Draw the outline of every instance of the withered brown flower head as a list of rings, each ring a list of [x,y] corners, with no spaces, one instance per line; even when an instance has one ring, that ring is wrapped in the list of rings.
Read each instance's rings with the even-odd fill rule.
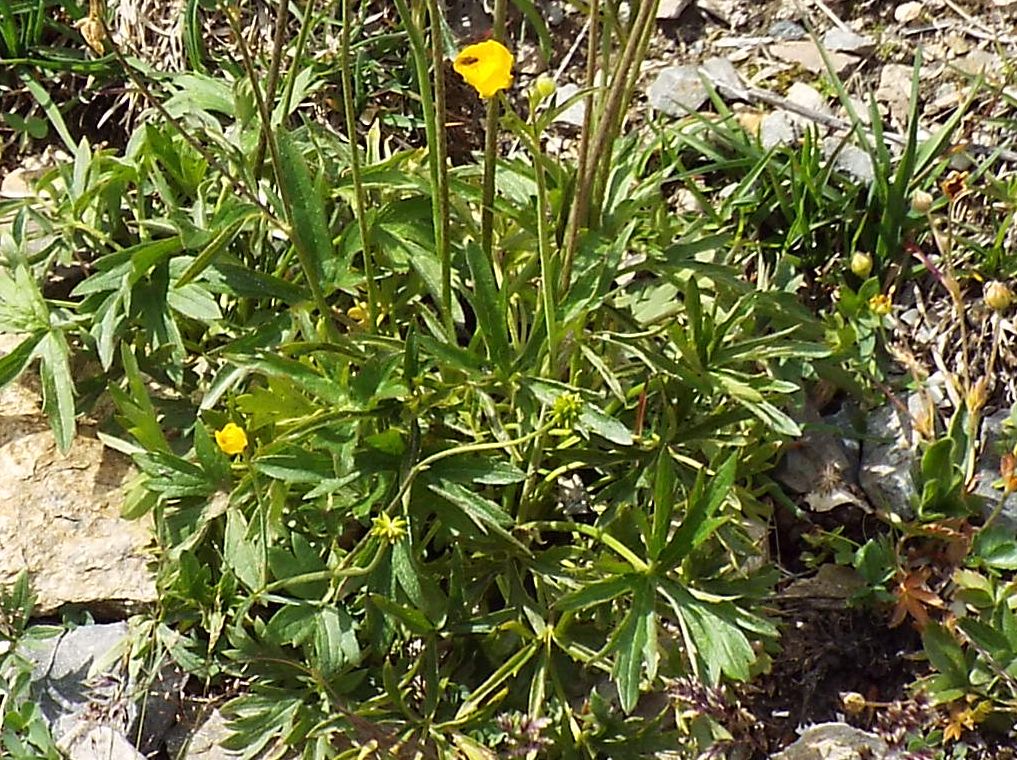
[[[943,192],[949,199],[954,200],[967,186],[967,181],[969,174],[967,171],[960,172],[955,170],[950,172],[950,174],[940,183],[940,187]]]

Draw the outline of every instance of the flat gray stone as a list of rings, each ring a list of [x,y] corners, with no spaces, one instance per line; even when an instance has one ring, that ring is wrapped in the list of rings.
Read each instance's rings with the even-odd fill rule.
[[[873,53],[876,47],[875,40],[867,36],[861,35],[849,30],[833,27],[827,31],[823,38],[823,45],[830,51],[853,53],[864,57]]]
[[[703,62],[700,68],[715,86],[726,85],[735,89],[743,89],[744,85],[740,75],[733,63],[728,58],[720,57],[712,57]]]
[[[986,499],[983,508],[987,517],[1004,496],[1003,491],[994,487],[994,483],[1000,479],[1001,441],[1004,432],[1003,426],[1010,416],[1009,410],[1002,410],[983,418],[981,431],[982,447],[976,465],[976,479],[975,494]],[[1011,493],[1005,498],[997,523],[1017,532],[1017,493]]]
[[[69,760],[146,760],[144,756],[118,731],[102,724],[84,727],[82,732],[71,735],[58,743],[58,747],[66,754]]]
[[[586,103],[585,99],[580,99],[562,112],[554,119],[554,123],[561,123],[577,127],[582,127],[585,119]],[[566,83],[556,89],[554,96],[555,108],[579,92],[580,87],[573,83]]]
[[[835,156],[834,160],[836,168],[849,175],[860,183],[868,185],[874,181],[874,167],[870,155],[863,150],[854,145],[844,143],[839,137],[829,137],[824,140],[824,153],[827,157]]]
[[[184,724],[174,727],[167,739],[167,747],[172,757],[178,760],[238,760],[244,752],[224,749],[221,745],[230,735],[226,721],[218,709],[214,709],[195,727]]]
[[[870,503],[875,507],[908,519],[913,516],[917,490],[911,473],[918,457],[917,442],[911,423],[909,414],[888,403],[870,412],[866,420],[866,439],[863,443],[862,448],[859,482]]]
[[[779,43],[769,46],[769,52],[774,56],[786,62],[795,63],[814,73],[825,73],[827,69],[822,56],[816,44],[811,40],[799,40]],[[827,52],[833,70],[839,74],[860,60],[856,56],[834,51]]]
[[[682,117],[698,110],[707,99],[708,93],[697,67],[693,66],[678,66],[665,69],[659,73],[646,92],[650,105],[655,109],[671,116]]]
[[[791,116],[787,111],[778,110],[768,114],[761,119],[759,126],[759,137],[762,147],[768,150],[778,145],[789,145],[794,142],[796,135]]]
[[[806,39],[808,33],[801,25],[796,22],[787,19],[775,21],[768,30],[768,35],[778,40],[790,41]]]
[[[844,723],[831,723],[817,724],[804,731],[798,740],[781,752],[773,756],[773,760],[883,760],[891,757],[891,752],[886,742],[877,736]]]

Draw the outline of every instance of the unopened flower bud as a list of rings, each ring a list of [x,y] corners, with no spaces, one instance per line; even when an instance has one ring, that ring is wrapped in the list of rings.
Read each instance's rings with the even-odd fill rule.
[[[554,94],[557,88],[556,84],[553,78],[546,74],[540,74],[533,85],[533,93],[537,101],[541,101],[549,97]]]
[[[918,214],[924,214],[928,213],[932,206],[934,199],[932,195],[924,190],[915,190],[911,197],[911,209]]]
[[[873,260],[870,254],[862,252],[856,252],[851,256],[850,263],[850,270],[859,278],[864,279],[868,277],[871,272],[873,265]]]
[[[985,303],[993,310],[999,312],[1006,311],[1014,301],[1014,295],[1010,288],[1004,283],[997,281],[991,281],[985,285],[983,293]]]

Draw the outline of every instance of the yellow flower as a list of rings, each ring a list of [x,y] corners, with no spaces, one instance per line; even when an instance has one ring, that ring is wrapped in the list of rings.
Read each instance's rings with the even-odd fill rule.
[[[506,89],[511,85],[513,77],[511,71],[514,61],[512,54],[505,46],[494,40],[488,40],[465,47],[457,56],[453,64],[455,71],[461,75],[467,83],[475,89],[482,98],[490,98],[500,90]]]
[[[371,530],[371,534],[393,545],[407,535],[407,520],[401,517],[393,518],[384,512],[372,519],[373,526]]]
[[[882,294],[878,294],[869,299],[868,305],[871,311],[879,316],[884,316],[889,314],[892,309],[892,303],[889,295]]]
[[[221,450],[228,455],[233,455],[241,453],[248,446],[248,440],[245,431],[241,427],[231,421],[221,429],[215,432],[215,440]]]
[[[367,302],[360,301],[347,310],[347,316],[362,327],[363,327],[369,324],[369,319],[368,306]]]

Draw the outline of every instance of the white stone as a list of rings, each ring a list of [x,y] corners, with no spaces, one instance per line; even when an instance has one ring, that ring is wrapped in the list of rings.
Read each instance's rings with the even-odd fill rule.
[[[905,24],[915,20],[919,18],[924,7],[922,2],[913,1],[903,3],[895,8],[894,13],[895,20],[900,23]]]

